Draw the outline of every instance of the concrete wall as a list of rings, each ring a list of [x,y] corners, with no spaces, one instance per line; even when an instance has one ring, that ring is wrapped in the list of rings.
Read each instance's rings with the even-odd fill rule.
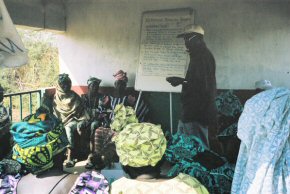
[[[142,12],[150,10],[167,9],[190,7],[196,10],[195,22],[205,27],[205,41],[215,56],[217,65],[217,75],[218,88],[229,89],[253,89],[255,80],[268,79],[272,81],[273,85],[290,87],[290,57],[289,53],[290,43],[290,1],[234,1],[226,1],[222,2],[208,1],[176,0],[148,0],[144,1],[138,0],[85,0],[83,1],[67,1],[67,19],[66,34],[59,39],[59,50],[61,65],[60,70],[70,74],[74,85],[85,85],[89,76],[96,76],[102,79],[102,86],[112,86],[114,81],[112,74],[119,69],[127,70],[129,78],[129,86],[133,86],[138,62],[141,21]]]
[[[41,29],[47,29],[57,31],[65,31],[66,21],[65,5],[62,1],[58,0],[24,0],[26,1],[20,0],[3,0],[6,6],[12,20],[14,24],[26,26]]]

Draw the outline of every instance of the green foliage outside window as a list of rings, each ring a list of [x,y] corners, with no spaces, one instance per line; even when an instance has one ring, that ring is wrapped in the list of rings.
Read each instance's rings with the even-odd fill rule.
[[[18,32],[21,37],[23,42],[25,46],[28,51],[29,60],[28,64],[21,67],[15,68],[0,68],[0,83],[5,90],[5,94],[21,92],[36,90],[43,88],[55,86],[59,72],[59,68],[58,51],[57,47],[55,43],[57,38],[54,34],[43,31],[35,31],[18,28]],[[29,101],[27,96],[23,96],[24,115],[28,114]],[[19,111],[19,98],[13,98],[13,113]],[[37,109],[37,102],[35,102],[36,98],[32,101],[34,105],[33,110]],[[6,106],[9,106],[7,98],[4,102]]]

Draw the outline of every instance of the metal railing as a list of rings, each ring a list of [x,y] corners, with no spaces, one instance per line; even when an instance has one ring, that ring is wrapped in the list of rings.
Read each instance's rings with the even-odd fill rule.
[[[13,106],[16,101],[13,99],[18,98],[19,98],[19,117],[21,121],[23,118],[23,111],[24,103],[23,98],[27,98],[26,96],[28,96],[28,101],[29,114],[32,114],[32,109],[34,104],[33,103],[33,98],[36,98],[37,102],[36,103],[37,105],[35,106],[39,107],[40,105],[42,93],[41,90],[35,90],[31,91],[23,92],[9,94],[5,94],[4,96],[4,100],[8,98],[9,100],[9,114],[12,121],[13,121]],[[36,97],[32,94],[37,94]],[[26,100],[25,102],[27,103]]]

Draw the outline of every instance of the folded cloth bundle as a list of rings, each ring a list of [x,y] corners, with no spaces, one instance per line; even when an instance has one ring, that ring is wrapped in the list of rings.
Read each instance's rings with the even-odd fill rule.
[[[36,174],[52,167],[53,165],[53,157],[64,150],[68,143],[63,125],[54,115],[47,113],[38,113],[38,112],[27,117],[21,122],[16,123],[12,126],[10,131],[13,137],[15,144],[13,148],[13,154],[12,158],[25,165],[26,168],[32,173]]]

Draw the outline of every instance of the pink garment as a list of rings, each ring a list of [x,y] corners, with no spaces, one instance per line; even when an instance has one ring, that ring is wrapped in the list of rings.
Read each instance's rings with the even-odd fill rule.
[[[19,181],[21,177],[18,175],[14,176],[10,175],[5,176],[3,179],[0,179],[0,194],[5,194],[9,193],[10,194],[16,194],[16,190],[18,182]]]
[[[116,79],[117,80],[121,80],[128,81],[127,75],[126,72],[122,71],[124,70],[119,70],[118,72],[113,75]]]
[[[93,171],[89,171],[81,173],[70,192],[70,194],[109,194],[109,183],[105,177],[101,174],[99,172]]]

